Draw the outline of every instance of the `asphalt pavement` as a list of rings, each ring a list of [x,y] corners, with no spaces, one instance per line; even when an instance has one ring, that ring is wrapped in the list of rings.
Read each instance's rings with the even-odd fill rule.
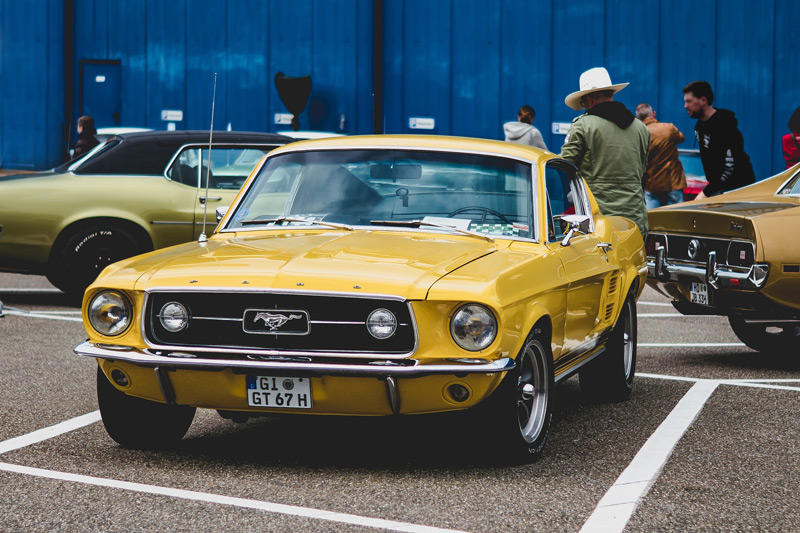
[[[532,465],[507,465],[500,450],[487,443],[467,415],[390,418],[263,418],[236,425],[211,411],[200,411],[187,436],[176,449],[160,452],[123,450],[107,436],[96,411],[95,361],[74,355],[71,348],[85,339],[78,308],[40,277],[0,274],[0,297],[6,313],[0,320],[0,528],[4,531],[183,531],[216,530],[277,531],[580,531],[800,531],[797,495],[800,491],[800,423],[796,412],[800,399],[800,354],[757,353],[742,345],[721,317],[680,317],[664,297],[647,288],[638,304],[639,337],[637,375],[632,398],[619,404],[588,404],[574,377],[557,388],[554,421],[544,455]]]

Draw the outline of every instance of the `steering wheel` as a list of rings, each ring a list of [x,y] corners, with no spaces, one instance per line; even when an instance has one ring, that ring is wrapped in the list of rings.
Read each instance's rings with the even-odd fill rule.
[[[468,206],[456,210],[448,214],[446,218],[451,218],[456,215],[462,213],[469,211],[481,211],[483,214],[480,222],[483,223],[485,222],[487,214],[493,215],[500,220],[505,223],[511,225],[512,223],[508,218],[499,212],[495,210],[488,208],[480,206]]]

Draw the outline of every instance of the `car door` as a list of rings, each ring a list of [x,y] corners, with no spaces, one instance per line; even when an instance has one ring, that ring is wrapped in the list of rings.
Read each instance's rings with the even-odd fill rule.
[[[568,281],[567,300],[564,329],[565,333],[564,348],[565,353],[579,353],[590,349],[599,341],[599,334],[605,327],[605,308],[608,285],[615,273],[614,264],[609,261],[607,250],[599,245],[603,242],[595,229],[585,184],[571,165],[555,160],[548,162],[545,171],[545,185],[547,190],[548,228],[548,247],[560,257]],[[586,235],[575,231],[566,245],[563,241],[567,231],[561,227],[561,218],[567,215],[583,215],[589,217],[589,230]]]

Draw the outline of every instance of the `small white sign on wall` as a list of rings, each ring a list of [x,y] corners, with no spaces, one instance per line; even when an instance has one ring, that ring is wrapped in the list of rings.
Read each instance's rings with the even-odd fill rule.
[[[409,120],[409,129],[418,129],[431,130],[435,129],[435,119],[431,118],[411,117]]]
[[[163,121],[173,122],[182,121],[183,119],[183,110],[161,110],[161,117]]]
[[[96,83],[103,83],[106,81],[106,77],[103,75],[97,75],[95,79]]]
[[[552,133],[559,135],[567,135],[570,129],[571,123],[567,122],[552,122]]]
[[[274,116],[274,123],[281,125],[290,125],[292,122],[293,115],[285,113],[276,113]]]

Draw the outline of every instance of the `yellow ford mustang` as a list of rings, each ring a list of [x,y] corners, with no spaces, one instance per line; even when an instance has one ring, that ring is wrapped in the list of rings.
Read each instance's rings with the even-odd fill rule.
[[[417,414],[472,409],[489,434],[496,435],[510,455],[536,458],[545,443],[551,419],[554,385],[579,371],[582,389],[596,398],[626,400],[632,388],[636,356],[636,301],[646,278],[646,262],[641,234],[626,218],[603,216],[575,167],[547,152],[498,141],[428,136],[364,136],[300,142],[275,150],[255,169],[210,238],[135,257],[109,266],[85,293],[82,313],[89,338],[74,351],[98,359],[98,397],[103,421],[111,437],[125,447],[156,447],[181,439],[188,429],[197,407],[214,409],[233,420],[273,413],[344,415]]]

